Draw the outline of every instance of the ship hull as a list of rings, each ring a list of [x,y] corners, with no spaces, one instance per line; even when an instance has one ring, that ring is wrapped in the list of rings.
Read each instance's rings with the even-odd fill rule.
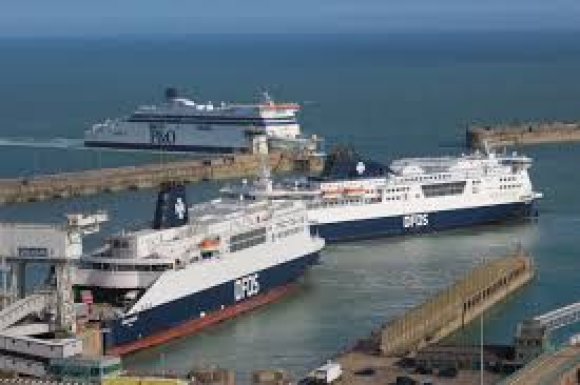
[[[104,141],[85,141],[84,143],[85,147],[98,148],[106,148],[122,150],[145,150],[171,152],[186,152],[209,153],[224,154],[248,152],[249,150],[248,146],[227,146],[213,145],[177,144],[179,143],[162,145],[143,142],[140,143]]]
[[[252,118],[234,117],[220,117],[186,116],[168,114],[160,116],[150,116],[146,118],[133,118],[122,121],[95,125],[92,129],[85,132],[84,143],[86,147],[140,150],[152,150],[215,153],[227,153],[243,151],[248,151],[252,145],[252,138],[256,135],[266,135],[270,138],[277,138],[281,140],[289,140],[296,139],[300,133],[300,128],[295,119],[282,117],[278,118],[266,119],[259,117]]]
[[[311,233],[320,235],[327,242],[337,242],[412,234],[426,233],[472,226],[505,222],[532,216],[535,211],[533,202],[518,202],[513,203],[440,211],[428,212],[417,214],[392,216],[311,225]],[[419,215],[419,220],[414,219]]]
[[[175,339],[195,333],[217,323],[221,322],[277,300],[292,292],[297,284],[297,280],[305,273],[307,269],[318,261],[318,253],[313,253],[254,273],[258,286],[254,284],[250,291],[243,300],[236,299],[236,280],[232,280],[135,314],[126,316],[120,319],[109,322],[108,327],[109,332],[105,334],[105,346],[108,354],[124,355],[165,343]]]

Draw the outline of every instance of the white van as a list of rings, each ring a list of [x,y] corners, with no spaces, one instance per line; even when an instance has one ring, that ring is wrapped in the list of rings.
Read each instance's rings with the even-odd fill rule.
[[[318,368],[309,374],[308,378],[313,380],[317,383],[324,384],[331,384],[341,378],[343,372],[340,363],[333,363],[329,361],[328,363]]]

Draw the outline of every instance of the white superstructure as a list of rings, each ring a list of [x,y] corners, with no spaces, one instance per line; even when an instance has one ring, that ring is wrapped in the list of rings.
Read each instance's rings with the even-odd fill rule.
[[[276,145],[290,145],[294,143],[307,143],[305,139],[300,138],[301,130],[296,118],[299,107],[296,103],[276,103],[265,93],[261,102],[254,104],[232,104],[223,102],[216,104],[209,102],[201,103],[178,95],[174,89],[167,89],[165,103],[152,106],[140,106],[129,116],[121,119],[109,120],[94,125],[85,132],[85,146],[127,149],[145,149],[169,151],[191,151],[224,153],[249,151],[256,143],[256,138],[264,137]]]
[[[222,189],[223,193],[229,196],[241,195],[256,198],[283,199],[298,199],[307,201],[309,221],[328,240],[343,240],[355,238],[429,231],[498,221],[530,215],[532,202],[541,197],[540,193],[534,192],[528,172],[532,162],[530,158],[515,154],[509,155],[474,153],[457,157],[417,158],[408,158],[396,160],[379,175],[367,176],[367,166],[364,161],[355,162],[348,170],[350,175],[332,175],[321,180],[298,181],[276,185],[266,176],[251,185]]]

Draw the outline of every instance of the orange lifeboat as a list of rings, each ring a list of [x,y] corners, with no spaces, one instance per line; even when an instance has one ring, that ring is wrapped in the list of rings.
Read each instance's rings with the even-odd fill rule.
[[[337,199],[341,197],[343,193],[343,190],[337,189],[331,189],[327,190],[324,190],[322,193],[323,198],[328,199]]]
[[[361,196],[365,194],[365,189],[361,188],[348,188],[344,190],[344,194],[348,196]]]
[[[270,102],[272,103],[261,104],[260,107],[263,110],[280,111],[278,110],[287,111],[291,111],[295,112],[299,110],[300,108],[301,107],[297,104],[293,103],[276,103]]]
[[[202,251],[206,252],[213,251],[217,251],[219,248],[220,243],[219,239],[204,239],[201,243],[200,241],[199,247]]]

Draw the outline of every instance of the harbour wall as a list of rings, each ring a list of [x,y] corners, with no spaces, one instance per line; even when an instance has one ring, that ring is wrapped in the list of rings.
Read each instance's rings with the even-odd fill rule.
[[[474,269],[465,277],[405,314],[389,323],[380,331],[379,349],[382,355],[401,357],[414,353],[428,345],[433,344],[439,341],[465,326],[493,306],[530,281],[534,276],[535,269],[531,258],[519,252],[517,255],[488,262]]]
[[[323,170],[324,158],[319,155],[297,152],[277,152],[266,156],[257,154],[240,154],[209,158],[125,167],[94,169],[85,171],[36,176],[31,178],[0,179],[0,204],[18,203],[59,199],[126,190],[133,190],[157,187],[165,182],[176,181],[187,183],[254,176],[260,171],[265,156],[273,173],[292,172],[315,174]]]
[[[580,122],[529,122],[531,123],[512,124],[508,124],[493,126],[473,126],[468,128],[466,132],[466,143],[469,148],[474,149],[485,149],[486,145],[488,148],[509,146],[532,145],[550,143],[556,143],[580,141]]]

